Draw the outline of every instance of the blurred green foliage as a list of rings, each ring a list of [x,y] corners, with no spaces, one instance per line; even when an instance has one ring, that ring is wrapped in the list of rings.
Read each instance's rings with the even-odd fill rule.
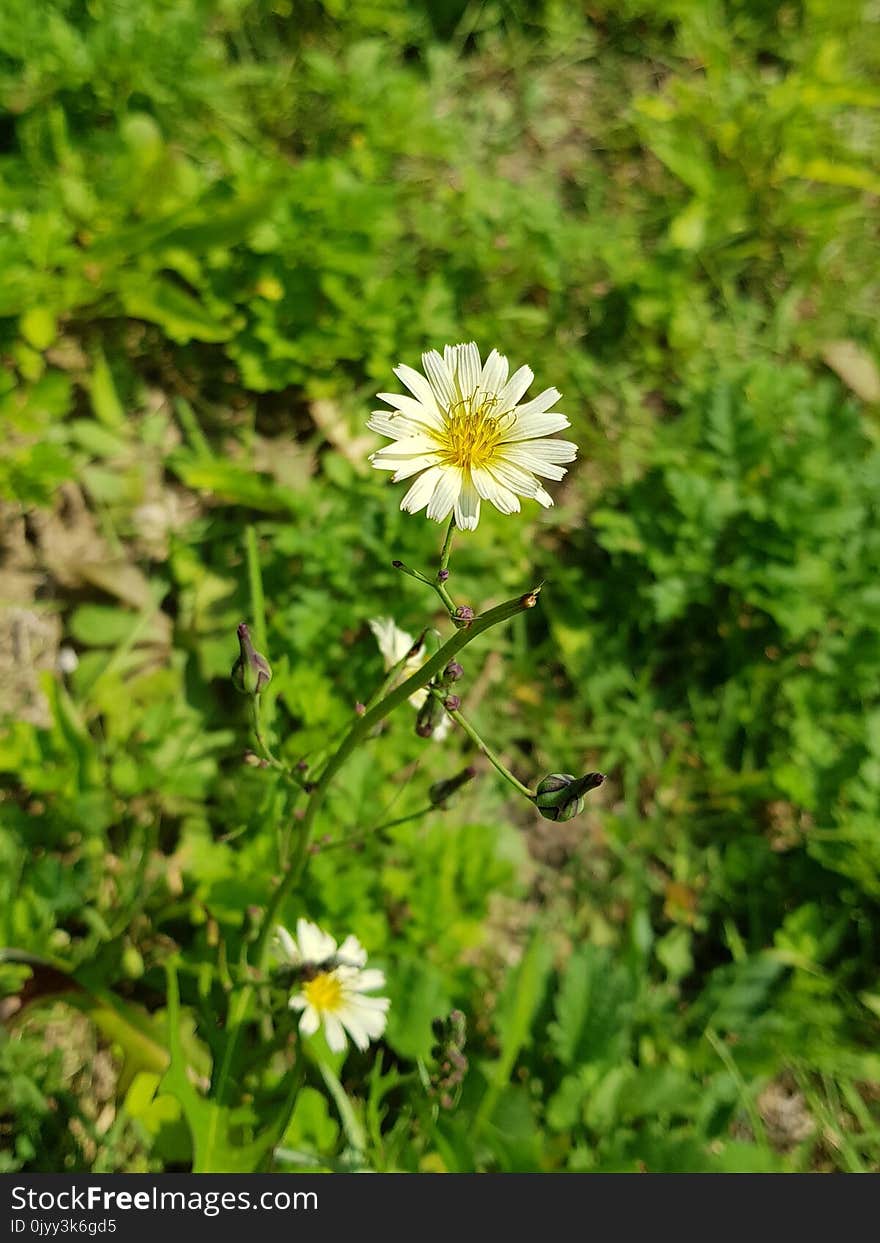
[[[275,747],[291,762],[343,726],[383,673],[366,621],[389,612],[415,634],[431,602],[390,568],[391,556],[427,565],[440,532],[397,511],[398,496],[365,462],[372,395],[426,347],[473,338],[562,389],[582,455],[551,512],[487,516],[452,561],[458,597],[485,604],[547,578],[540,608],[467,657],[476,721],[523,778],[600,768],[610,777],[583,817],[564,826],[535,820],[487,773],[446,810],[344,849],[340,839],[423,805],[425,788],[470,758],[462,737],[426,747],[403,710],[347,768],[325,808],[306,901],[289,903],[339,936],[354,930],[388,974],[392,1016],[382,1049],[344,1063],[355,1122],[310,1079],[274,1159],[276,1168],[346,1168],[358,1135],[372,1168],[414,1170],[868,1170],[880,1166],[877,947],[880,885],[880,587],[876,219],[880,25],[862,0],[651,0],[493,3],[307,0],[6,0],[0,15],[0,419],[0,487],[8,545],[0,594],[10,616],[0,756],[0,943],[26,948],[160,1020],[168,1003],[182,1042],[163,1088],[156,1068],[118,1078],[115,1107],[97,1110],[81,1036],[23,1012],[0,1047],[0,1168],[184,1169],[193,1156],[185,1125],[205,1104],[168,1091],[184,1057],[211,1078],[229,977],[276,867],[286,796],[273,773],[242,765],[247,715],[227,681],[240,619],[263,628],[275,676],[265,698]],[[248,1103],[219,1101],[247,1146],[285,1074],[283,1047],[252,1030],[235,1069]],[[431,1020],[456,1006],[467,1014],[470,1069],[453,1110],[438,1109],[423,1088],[432,1066]],[[79,656],[73,671],[31,658],[20,629],[49,619]],[[258,536],[267,610],[254,618],[244,551],[246,525]],[[165,964],[177,954],[182,1011],[166,995]],[[10,965],[0,977],[13,993],[24,977]]]

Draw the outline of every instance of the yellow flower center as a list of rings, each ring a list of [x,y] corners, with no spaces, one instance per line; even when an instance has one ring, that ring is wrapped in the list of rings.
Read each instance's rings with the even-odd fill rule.
[[[342,983],[334,973],[322,973],[303,985],[303,992],[309,1004],[318,1012],[332,1012],[338,1009],[342,998]]]
[[[444,428],[434,434],[441,453],[440,464],[462,468],[481,467],[488,465],[496,458],[505,428],[506,414],[497,412],[497,397],[492,396],[486,397],[477,392],[466,398],[449,407],[444,416]]]

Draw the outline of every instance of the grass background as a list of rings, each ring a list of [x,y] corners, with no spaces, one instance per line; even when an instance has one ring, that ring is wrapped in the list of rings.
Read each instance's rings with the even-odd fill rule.
[[[267,699],[275,746],[291,761],[341,727],[382,674],[367,619],[389,613],[415,633],[433,609],[419,584],[394,576],[391,557],[427,566],[442,532],[397,511],[398,493],[365,459],[377,442],[363,424],[395,365],[443,343],[474,339],[560,388],[581,452],[551,511],[486,516],[453,558],[458,596],[488,605],[545,577],[541,607],[467,654],[465,706],[521,778],[599,768],[609,775],[581,818],[560,826],[539,820],[487,771],[443,811],[353,848],[321,849],[286,919],[305,913],[339,936],[354,930],[388,974],[392,1018],[381,1051],[347,1059],[342,1077],[365,1124],[370,1168],[416,1170],[876,1170],[880,1164],[877,952],[880,735],[877,167],[880,37],[876,8],[856,0],[626,0],[622,3],[284,0],[6,0],[0,15],[0,482],[3,558],[0,574],[0,942],[49,959],[139,1008],[158,1034],[166,1017],[164,963],[178,951],[187,1053],[207,1082],[225,1011],[227,974],[248,935],[250,906],[264,904],[290,806],[271,774],[243,766],[247,713],[228,683],[238,621],[250,618],[276,672]],[[26,971],[2,967],[10,1029],[0,1037],[0,1169],[188,1169],[192,1145],[177,1104],[94,1017],[57,1004],[14,1010]],[[322,816],[323,845],[422,805],[426,786],[472,759],[464,737],[425,746],[404,710],[346,770]],[[469,1071],[455,1109],[433,1110],[414,1068],[431,1057],[431,1019],[455,1006],[467,1014]],[[318,1079],[306,1087],[274,1166],[297,1169],[294,1153],[338,1169],[350,1139]],[[279,1083],[284,1059],[254,1032],[240,1070],[250,1133]],[[254,615],[245,549],[250,529],[262,568],[266,615]]]

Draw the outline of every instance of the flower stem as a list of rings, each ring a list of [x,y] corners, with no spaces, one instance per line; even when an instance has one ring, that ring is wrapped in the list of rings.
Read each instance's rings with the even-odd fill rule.
[[[453,513],[449,523],[441,551],[439,567],[440,571],[447,570],[450,557],[454,531],[455,529],[455,517]]]
[[[485,631],[536,605],[540,586],[523,595],[513,598],[478,616],[455,632],[427,662],[390,692],[355,722],[325,766],[313,789],[300,826],[299,837],[291,859],[269,902],[257,942],[255,956],[258,969],[265,967],[272,932],[277,915],[285,899],[299,880],[305,864],[314,824],[333,778],[362,740],[366,738],[374,726],[444,669],[457,653]]]
[[[456,604],[443,584],[438,581],[430,579],[419,571],[412,568],[397,560],[393,565],[397,569],[427,586],[436,592],[451,615],[456,611]]]
[[[322,854],[326,851],[359,844],[370,838],[390,829],[414,820],[419,819],[432,812],[444,810],[437,805],[429,803],[428,805],[397,818],[372,827],[359,833],[352,834],[314,849]]]
[[[451,717],[464,731],[482,753],[505,779],[517,792],[530,799],[534,798],[534,793],[514,776],[491,747],[485,742],[474,727],[470,724],[459,710],[447,710]]]
[[[256,742],[263,759],[273,768],[280,772],[283,778],[298,789],[302,789],[304,783],[283,763],[274,756],[267,743],[262,729],[260,695],[255,694],[250,697],[251,717],[252,727]]]

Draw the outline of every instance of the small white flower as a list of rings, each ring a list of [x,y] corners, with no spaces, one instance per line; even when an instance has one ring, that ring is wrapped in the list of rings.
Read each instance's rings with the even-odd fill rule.
[[[296,939],[282,926],[277,926],[273,948],[278,962],[297,969],[301,980],[288,1003],[291,1008],[300,1012],[299,1029],[304,1036],[313,1035],[323,1025],[328,1047],[334,1052],[342,1052],[346,1046],[346,1031],[358,1049],[365,1050],[371,1041],[379,1039],[385,1030],[389,998],[366,995],[385,985],[385,974],[379,969],[365,969],[368,956],[357,938],[350,934],[338,947],[336,941],[310,921],[298,919]]]
[[[383,617],[370,619],[368,623],[377,643],[387,671],[400,661],[414,645],[414,638],[397,626],[393,619]],[[406,661],[400,672],[399,680],[403,681],[419,669],[426,658],[421,654],[417,654]],[[436,741],[441,741],[447,736],[451,723],[451,718],[444,713],[430,736]],[[410,703],[418,712],[426,701],[428,694],[427,688],[421,688],[408,698]]]
[[[563,414],[550,411],[561,395],[551,387],[524,404],[519,404],[534,378],[531,369],[523,365],[508,379],[508,361],[494,349],[483,365],[475,342],[445,347],[443,355],[433,350],[422,355],[424,375],[402,364],[394,372],[411,395],[380,393],[378,397],[394,409],[373,412],[367,427],[394,441],[369,456],[375,468],[393,471],[393,482],[415,477],[400,506],[413,514],[427,506],[427,516],[441,523],[453,512],[457,528],[474,530],[479,522],[481,500],[488,500],[505,515],[520,511],[520,497],[534,498],[545,508],[553,504],[540,479],[562,480],[566,472],[561,464],[573,461],[578,447],[572,442],[546,438],[571,425]]]

